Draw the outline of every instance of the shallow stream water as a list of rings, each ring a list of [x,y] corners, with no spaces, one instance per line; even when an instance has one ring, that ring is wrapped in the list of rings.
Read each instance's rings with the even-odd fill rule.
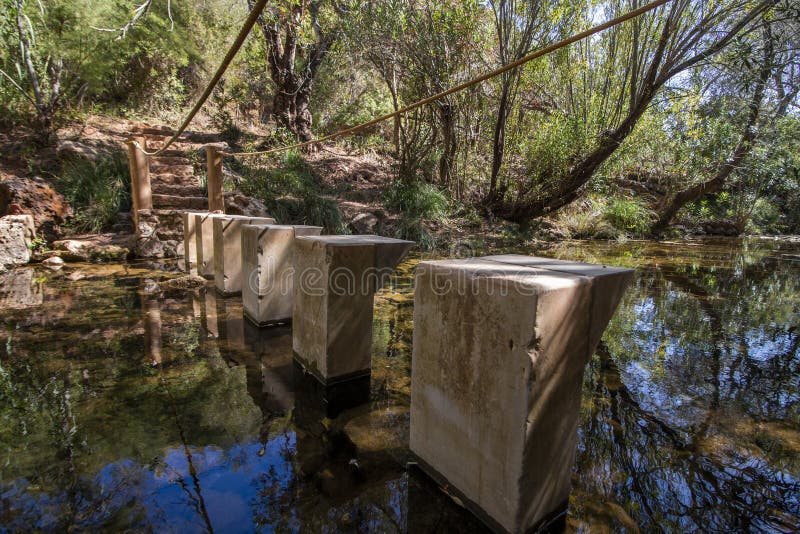
[[[153,282],[179,276],[177,264],[77,265],[55,271],[27,266],[0,277],[0,532],[58,531],[255,532],[482,532],[482,526],[418,471],[407,468],[414,269],[419,257],[403,262],[391,286],[377,296],[373,334],[373,366],[368,403],[336,415],[292,362],[290,328],[256,329],[243,319],[240,298],[219,299],[212,290],[175,290],[153,295]],[[673,243],[630,242],[622,243],[569,242],[543,248],[520,248],[514,252],[633,267],[638,273],[585,373],[582,418],[567,528],[571,531],[800,531],[800,246],[775,241],[708,240]]]

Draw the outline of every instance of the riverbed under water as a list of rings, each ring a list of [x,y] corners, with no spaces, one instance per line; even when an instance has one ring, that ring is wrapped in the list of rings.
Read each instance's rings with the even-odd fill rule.
[[[152,295],[153,282],[179,276],[178,264],[76,265],[55,271],[27,266],[0,277],[0,532],[113,530],[172,532],[483,532],[481,525],[422,474],[407,467],[414,268],[419,256],[402,263],[391,286],[376,297],[373,342],[373,368],[367,404],[336,414],[292,362],[290,328],[256,329],[243,319],[240,298],[219,299],[212,290],[174,290]],[[800,531],[800,246],[769,240],[708,240],[676,243],[628,242],[572,242],[513,251],[634,268],[638,273],[585,373],[579,442],[567,526],[570,531]]]

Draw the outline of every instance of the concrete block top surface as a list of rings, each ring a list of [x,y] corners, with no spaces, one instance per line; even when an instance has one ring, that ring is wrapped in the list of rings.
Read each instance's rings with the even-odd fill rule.
[[[311,240],[323,243],[330,246],[353,246],[375,244],[397,244],[406,243],[409,247],[415,244],[413,241],[409,241],[386,237],[371,235],[324,235],[320,236],[307,236],[300,239]]]
[[[255,224],[250,224],[246,226],[254,227],[262,229],[268,229],[272,228],[277,229],[322,229],[322,227],[309,225],[288,225],[280,224],[259,223]]]
[[[406,255],[415,243],[411,241],[372,235],[326,235],[322,236],[307,236],[297,237],[297,244],[303,246],[310,246],[312,249],[316,247],[327,250],[336,249],[344,250],[350,247],[372,247],[374,251],[374,266],[380,269],[390,269],[395,267]]]
[[[577,262],[543,257],[519,255],[515,254],[507,254],[505,255],[496,255],[483,257],[484,260],[512,265],[560,272],[583,276],[594,277],[612,275],[624,273],[633,273],[632,269],[602,265]]]
[[[420,264],[419,269],[433,268],[439,272],[459,272],[472,278],[503,279],[523,284],[533,284],[545,289],[555,289],[575,284],[588,283],[593,279],[609,276],[632,277],[632,269],[552,259],[541,257],[509,254],[474,258],[425,261]]]

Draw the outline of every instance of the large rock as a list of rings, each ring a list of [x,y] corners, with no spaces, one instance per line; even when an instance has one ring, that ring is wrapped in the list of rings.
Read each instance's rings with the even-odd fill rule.
[[[263,203],[256,199],[245,195],[239,192],[226,193],[224,200],[226,214],[233,215],[239,215],[253,217],[269,217],[267,209]]]
[[[324,384],[329,384],[368,375],[371,369],[373,303],[374,293],[386,282],[396,266],[413,246],[414,242],[375,236],[308,236],[295,239],[295,266],[293,324],[293,347],[298,361]]]
[[[51,187],[47,182],[40,178],[23,178],[13,177],[0,182],[0,216],[27,214],[33,217],[35,227],[38,233],[49,239],[55,239],[60,233],[60,226],[72,213],[71,209],[65,198]]]
[[[415,288],[410,447],[422,468],[497,531],[518,533],[532,531],[544,521],[558,516],[566,510],[576,447],[584,369],[631,280],[632,270],[523,256],[507,255],[481,258],[424,262],[418,266]]]
[[[313,235],[320,235],[322,227],[314,226],[261,225],[249,225],[242,228],[242,291],[245,316],[257,325],[262,326],[290,320],[293,312],[294,245],[296,236]]]
[[[29,262],[31,258],[31,247],[34,236],[33,224],[33,218],[29,215],[13,215],[0,218],[0,266],[9,267],[25,264]]]

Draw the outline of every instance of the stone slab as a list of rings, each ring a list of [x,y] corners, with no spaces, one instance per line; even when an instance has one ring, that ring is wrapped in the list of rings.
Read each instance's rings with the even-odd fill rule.
[[[275,220],[271,218],[266,218],[239,216],[216,217],[212,220],[214,256],[214,277],[216,290],[227,297],[240,294],[242,290],[242,251],[241,230],[245,224],[274,224]]]
[[[245,225],[241,231],[242,253],[242,274],[243,278],[242,295],[245,316],[255,324],[261,326],[290,321],[293,313],[294,253],[295,237],[321,234],[322,227],[299,225]]]
[[[375,236],[316,236],[312,237],[298,237],[295,242],[295,264],[293,322],[293,347],[297,360],[323,383],[328,384],[368,374],[371,368],[373,294],[384,284],[391,272],[413,246],[413,242]]]
[[[423,469],[438,481],[446,481],[493,530],[524,533],[566,507],[577,440],[583,370],[632,277],[632,270],[510,255],[471,259],[424,262],[418,265],[415,292],[410,447]]]

